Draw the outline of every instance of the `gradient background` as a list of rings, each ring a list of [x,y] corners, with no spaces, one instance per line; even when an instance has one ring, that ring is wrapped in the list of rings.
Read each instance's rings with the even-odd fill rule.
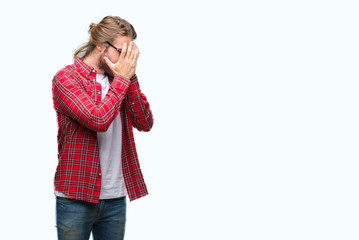
[[[57,163],[57,124],[51,96],[51,79],[59,69],[72,63],[72,53],[82,43],[88,40],[87,30],[91,22],[98,23],[105,15],[118,15],[132,23],[138,34],[137,44],[141,53],[137,67],[137,74],[141,88],[147,97],[154,115],[154,128],[148,133],[134,131],[141,166],[150,195],[133,202],[128,202],[128,217],[125,240],[170,240],[264,240],[359,239],[358,149],[359,139],[358,88],[359,16],[358,1],[322,1],[318,0],[284,1],[253,0],[249,1],[158,1],[24,1],[0,2],[1,44],[1,146],[0,203],[1,239],[56,239],[53,179]]]

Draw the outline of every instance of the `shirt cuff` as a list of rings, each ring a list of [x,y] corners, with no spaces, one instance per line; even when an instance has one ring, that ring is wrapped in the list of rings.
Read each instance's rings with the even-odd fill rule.
[[[111,87],[114,87],[119,89],[125,92],[126,90],[129,86],[131,82],[131,80],[126,78],[121,75],[115,75],[113,81],[111,85]]]
[[[130,80],[131,82],[129,88],[129,90],[135,92],[141,89],[140,88],[138,81],[136,73]]]

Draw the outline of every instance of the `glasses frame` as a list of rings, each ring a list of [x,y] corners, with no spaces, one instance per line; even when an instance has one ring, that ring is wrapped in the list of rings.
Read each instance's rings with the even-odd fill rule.
[[[112,44],[108,41],[106,41],[107,44],[114,48],[121,54],[122,49],[119,49]]]

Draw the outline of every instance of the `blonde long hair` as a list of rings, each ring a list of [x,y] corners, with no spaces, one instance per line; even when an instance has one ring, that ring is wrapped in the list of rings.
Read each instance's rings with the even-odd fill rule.
[[[98,24],[90,23],[88,33],[90,34],[89,41],[80,45],[75,51],[73,55],[73,59],[77,56],[83,59],[91,53],[95,49],[96,45],[100,45],[106,43],[106,41],[113,42],[117,36],[126,36],[131,37],[134,41],[137,37],[137,34],[133,26],[129,22],[122,18],[117,16],[105,16]]]

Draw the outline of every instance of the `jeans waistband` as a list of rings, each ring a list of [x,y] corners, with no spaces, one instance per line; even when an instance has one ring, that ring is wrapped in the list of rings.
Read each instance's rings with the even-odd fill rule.
[[[122,197],[115,198],[103,199],[99,199],[99,201],[105,201],[118,200],[122,200],[126,198],[126,196],[122,196]],[[69,197],[64,197],[56,196],[56,198],[60,198],[61,200],[61,198],[68,199],[74,199]]]

